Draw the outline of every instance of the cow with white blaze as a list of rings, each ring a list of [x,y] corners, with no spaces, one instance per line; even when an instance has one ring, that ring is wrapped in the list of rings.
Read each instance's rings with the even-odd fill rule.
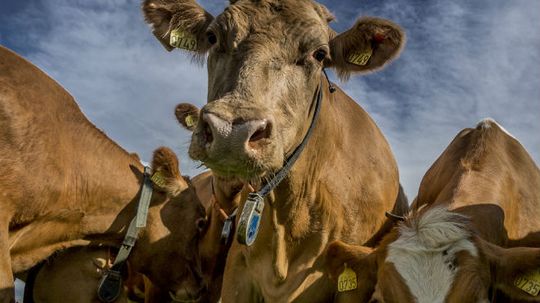
[[[421,303],[444,302],[451,303],[486,302],[508,302],[512,300],[540,301],[540,277],[534,274],[540,267],[540,170],[522,145],[493,120],[485,119],[474,128],[461,131],[426,173],[423,179],[411,214],[382,240],[381,244],[375,249],[363,246],[351,245],[338,241],[331,244],[327,252],[327,266],[337,281],[347,266],[357,273],[358,289],[340,293],[336,298],[335,302],[416,302]]]

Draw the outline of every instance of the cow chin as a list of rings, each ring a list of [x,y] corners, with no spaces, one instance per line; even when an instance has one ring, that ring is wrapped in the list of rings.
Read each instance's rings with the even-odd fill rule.
[[[258,183],[277,172],[283,165],[284,161],[284,157],[278,146],[269,140],[266,140],[264,148],[259,148],[255,150],[247,148],[238,150],[234,147],[224,146],[212,146],[209,148],[203,145],[197,140],[197,136],[193,136],[189,151],[190,157],[195,160],[200,161],[216,175],[225,180],[239,180],[251,183]]]
[[[202,302],[202,290],[203,289],[192,292],[186,289],[181,289],[175,292],[171,291],[169,293],[170,299],[174,302],[184,302],[186,303],[191,302],[193,303],[198,302]]]

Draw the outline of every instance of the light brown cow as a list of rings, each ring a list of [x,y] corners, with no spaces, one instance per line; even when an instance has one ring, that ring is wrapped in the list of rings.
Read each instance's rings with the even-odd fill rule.
[[[134,218],[142,179],[143,166],[89,122],[81,112],[71,96],[54,81],[30,63],[7,49],[0,47],[0,165],[3,169],[0,178],[0,302],[13,302],[13,274],[26,270],[60,250],[75,246],[98,245],[120,245],[128,224]],[[169,149],[161,148],[155,152],[153,168],[163,174],[163,187],[155,187],[149,211],[147,225],[142,231],[130,258],[130,263],[136,272],[143,273],[166,294],[170,291],[178,297],[189,299],[197,297],[203,288],[198,260],[197,243],[205,213],[193,190],[179,173],[177,157]]]
[[[324,6],[308,0],[233,0],[221,15],[214,18],[194,1],[176,0],[146,0],[143,4],[144,17],[153,27],[153,32],[168,50],[172,49],[169,43],[201,55],[208,54],[208,104],[203,107],[192,137],[189,153],[192,158],[202,161],[218,177],[245,180],[258,189],[278,171],[304,138],[313,116],[319,88],[322,95],[320,115],[304,150],[284,180],[267,196],[257,240],[249,247],[234,241],[229,251],[223,281],[222,302],[328,302],[333,296],[334,284],[325,273],[322,253],[330,241],[340,239],[353,243],[363,244],[373,239],[385,222],[384,212],[393,209],[398,199],[399,186],[397,165],[386,140],[368,114],[340,89],[332,94],[322,72],[324,67],[334,68],[343,78],[354,72],[367,72],[379,69],[399,55],[404,43],[404,33],[398,26],[386,20],[366,17],[359,20],[350,30],[338,35],[329,26],[332,16]],[[406,207],[406,201],[399,200],[401,210]]]
[[[488,302],[490,289],[500,289],[514,299],[540,301],[539,297],[534,297],[514,286],[517,277],[521,277],[528,271],[540,268],[540,249],[515,246],[540,246],[540,171],[522,145],[493,120],[485,119],[476,128],[462,130],[428,171],[422,181],[413,213],[391,233],[385,237],[381,245],[373,251],[368,247],[352,246],[339,242],[330,245],[327,258],[331,271],[336,278],[344,269],[345,262],[356,271],[358,278],[358,289],[339,294],[336,301],[341,302]],[[533,284],[524,286],[532,289]]]

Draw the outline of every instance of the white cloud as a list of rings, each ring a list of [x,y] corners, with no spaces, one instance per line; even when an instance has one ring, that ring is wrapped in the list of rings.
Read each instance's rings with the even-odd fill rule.
[[[340,21],[336,26],[342,30],[353,23],[352,17],[367,14],[385,16],[404,26],[409,36],[408,44],[401,58],[384,71],[364,77],[355,77],[342,86],[372,115],[388,138],[398,159],[403,183],[410,198],[414,197],[422,175],[460,129],[473,126],[483,117],[492,116],[523,142],[536,161],[540,160],[540,69],[540,28],[535,24],[540,15],[540,2],[522,0],[510,1],[457,1],[380,1],[355,4],[351,1],[328,4]],[[167,53],[155,39],[143,21],[138,1],[115,1],[52,0],[28,6],[25,11],[9,19],[19,30],[13,34],[28,50],[24,55],[47,72],[73,94],[88,118],[127,150],[139,152],[143,160],[149,160],[152,150],[161,145],[172,146],[181,158],[184,173],[196,174],[196,164],[188,160],[189,134],[179,128],[173,116],[173,106],[182,101],[204,104],[207,90],[206,68],[191,63],[190,58],[178,52]],[[213,13],[220,12],[226,2],[201,1]]]
[[[415,197],[421,177],[460,129],[473,126],[484,117],[493,117],[519,139],[538,163],[540,156],[540,70],[535,67],[540,66],[540,28],[536,24],[540,14],[540,1],[462,1],[403,2],[387,1],[368,8],[367,14],[382,15],[404,26],[409,36],[408,42],[402,57],[386,70],[374,75],[355,78],[344,86],[373,116],[389,139],[399,162],[402,181],[410,198]]]

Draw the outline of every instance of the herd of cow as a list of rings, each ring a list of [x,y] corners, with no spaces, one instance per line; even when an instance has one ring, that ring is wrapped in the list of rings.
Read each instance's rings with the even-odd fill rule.
[[[186,103],[177,106],[175,113],[181,125],[193,132],[188,154],[210,170],[192,178],[181,175],[178,158],[169,148],[161,147],[154,152],[150,172],[144,168],[137,155],[126,152],[86,119],[71,96],[57,83],[19,55],[0,47],[0,302],[14,302],[14,276],[26,280],[25,302],[384,302],[507,302],[540,301],[540,171],[520,142],[490,118],[479,122],[475,128],[462,129],[425,175],[410,207],[399,183],[397,165],[388,144],[378,127],[361,107],[325,77],[324,68],[333,68],[341,78],[377,70],[398,56],[406,40],[403,30],[392,22],[366,16],[344,33],[337,34],[328,26],[333,18],[327,8],[310,0],[231,0],[225,11],[215,18],[192,0],[145,0],[142,7],[146,20],[165,49],[180,48],[208,61],[208,103],[201,109]]]

